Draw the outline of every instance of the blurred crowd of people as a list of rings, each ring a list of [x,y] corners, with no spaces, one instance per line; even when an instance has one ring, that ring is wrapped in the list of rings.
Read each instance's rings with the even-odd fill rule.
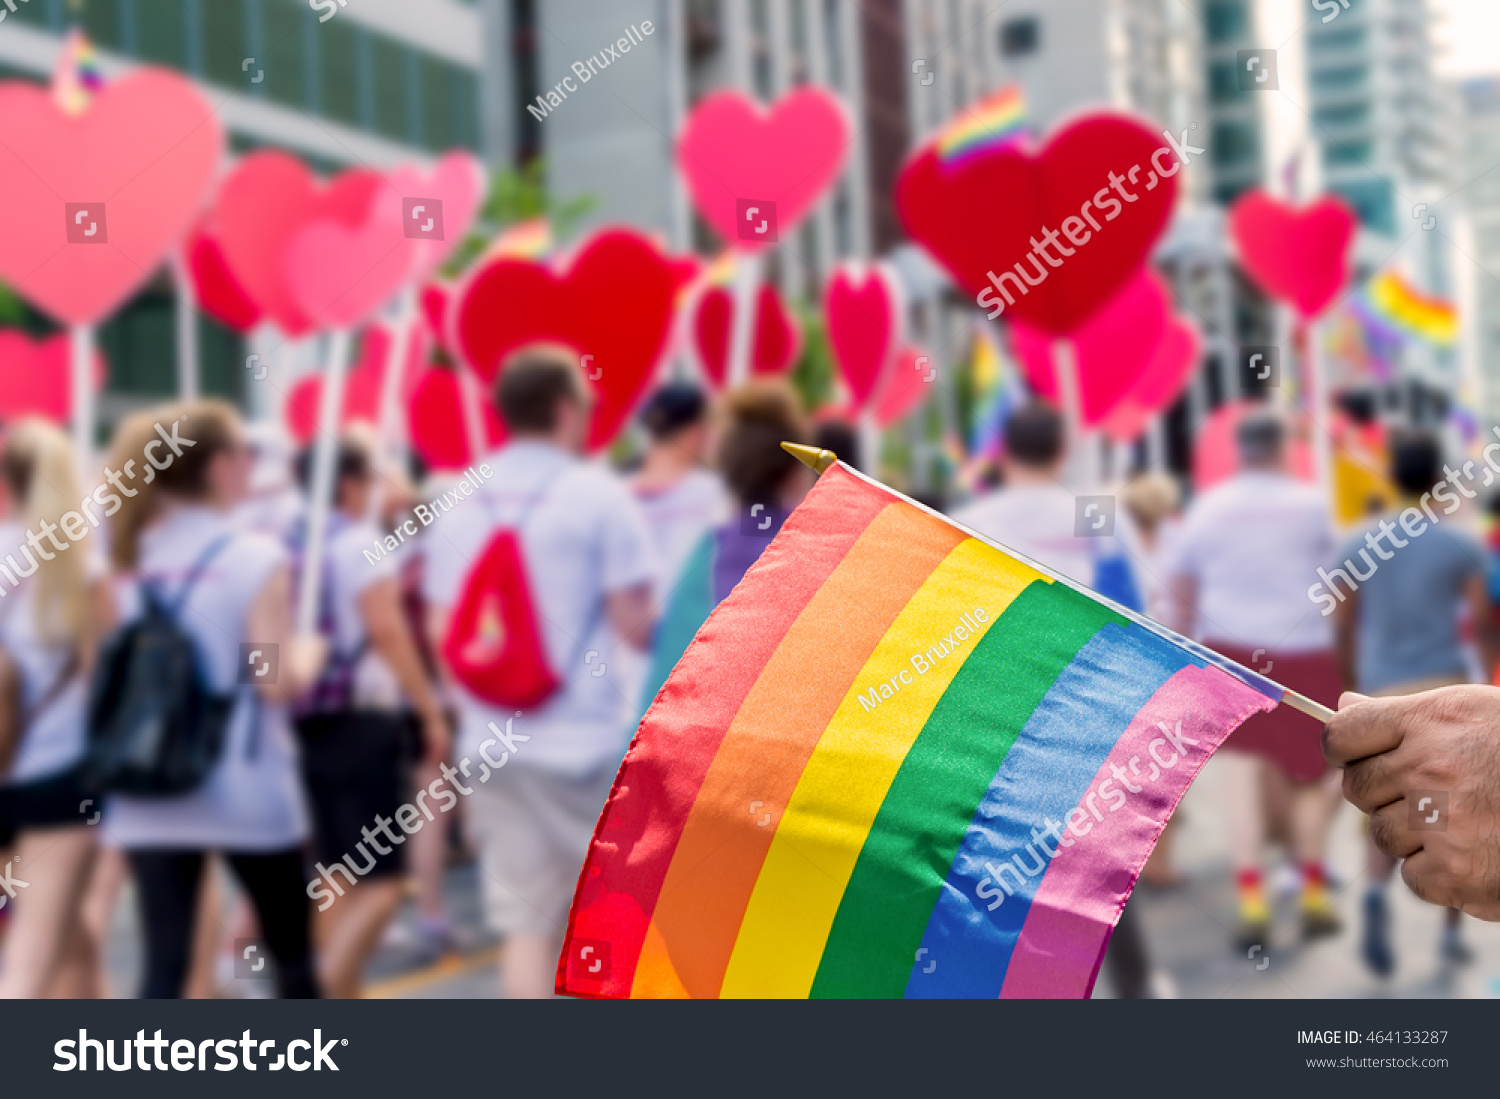
[[[858,433],[843,423],[812,424],[789,384],[762,379],[716,399],[688,381],[663,384],[641,410],[639,443],[623,469],[585,455],[591,393],[570,351],[538,344],[503,363],[491,394],[508,440],[461,475],[428,475],[418,488],[367,432],[352,427],[334,446],[325,536],[310,537],[312,457],[216,401],[153,409],[121,424],[105,471],[118,469],[175,421],[184,445],[153,477],[104,499],[101,536],[52,551],[29,531],[61,524],[88,489],[66,434],[38,419],[9,424],[0,443],[0,552],[17,585],[0,599],[0,844],[9,869],[0,886],[0,996],[211,996],[261,948],[282,996],[359,996],[369,964],[408,899],[420,958],[470,945],[449,916],[444,877],[454,858],[476,862],[487,929],[501,941],[500,990],[517,998],[549,995],[569,904],[593,827],[638,720],[706,617],[748,571],[815,480],[780,443],[823,445],[858,466]],[[1131,478],[1108,525],[1080,513],[1062,417],[1035,401],[1010,414],[995,485],[953,511],[956,520],[1331,707],[1343,687],[1390,696],[1494,675],[1489,554],[1457,524],[1439,525],[1370,564],[1325,616],[1307,592],[1319,569],[1358,558],[1395,515],[1381,510],[1341,545],[1323,495],[1286,471],[1286,424],[1269,408],[1238,426],[1239,472],[1183,505],[1179,483],[1161,472]],[[1305,937],[1340,933],[1326,851],[1339,794],[1311,720],[1285,708],[1251,718],[1226,743],[1227,815],[1238,898],[1236,950],[1265,945],[1275,889],[1295,893]],[[196,648],[201,676],[228,708],[221,747],[201,783],[170,795],[98,788],[90,765],[91,721],[134,700],[100,696],[114,636],[153,607],[164,610]],[[1116,993],[1130,998],[1170,994],[1128,906],[1106,959]],[[1394,863],[1371,846],[1359,950],[1375,974],[1392,972],[1395,952],[1386,891]],[[1411,432],[1392,437],[1389,478],[1411,501],[1442,479],[1443,453],[1434,437]],[[113,989],[101,959],[131,882],[143,970],[140,989]],[[1172,822],[1141,878],[1149,888],[1176,888]],[[315,632],[298,632],[296,602],[316,570]],[[1438,947],[1451,962],[1468,958],[1456,910]],[[1270,844],[1288,860],[1270,874]]]

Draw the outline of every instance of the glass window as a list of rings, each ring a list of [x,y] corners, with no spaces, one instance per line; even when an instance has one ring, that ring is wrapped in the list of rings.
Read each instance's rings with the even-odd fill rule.
[[[1365,164],[1372,154],[1372,144],[1366,140],[1358,142],[1330,142],[1323,145],[1323,161],[1326,166],[1344,166]]]
[[[419,55],[418,61],[421,78],[421,99],[423,118],[422,130],[425,147],[435,150],[445,150],[456,143],[454,119],[455,105],[452,100],[454,86],[451,76],[453,67],[443,61],[428,55]]]
[[[136,295],[125,308],[100,327],[98,338],[101,351],[109,365],[106,387],[109,393],[168,397],[176,392],[175,351],[175,302],[172,294],[164,288],[161,280],[156,280],[150,287]]]
[[[369,39],[374,98],[374,129],[385,136],[401,141],[407,140],[408,130],[405,50],[400,44],[382,35],[370,34]]]
[[[1346,105],[1320,108],[1314,110],[1313,119],[1315,126],[1340,126],[1357,124],[1367,122],[1370,116],[1370,106],[1366,102]]]
[[[303,30],[303,20],[313,14],[305,4],[299,5],[293,0],[264,0],[264,60],[256,62],[265,68],[265,91],[273,100],[297,107],[305,107],[308,102],[306,42]]]
[[[1244,0],[1211,0],[1204,7],[1205,34],[1208,42],[1213,43],[1235,42],[1244,38],[1249,34],[1249,23]]]
[[[203,44],[205,77],[210,81],[230,87],[238,87],[245,76],[241,66],[245,57],[250,56],[247,46],[247,25],[244,0],[213,0],[200,6],[203,20]]]
[[[1360,25],[1343,28],[1315,32],[1309,36],[1309,50],[1314,53],[1338,51],[1360,46],[1366,41],[1366,29]]]
[[[1237,63],[1230,61],[1215,61],[1208,66],[1208,89],[1211,103],[1220,104],[1240,100],[1254,93],[1240,90]]]
[[[1395,221],[1392,185],[1389,180],[1374,178],[1330,188],[1346,199],[1358,214],[1362,223],[1374,230],[1389,236],[1395,236]]]
[[[1311,80],[1312,88],[1320,90],[1339,90],[1357,87],[1365,82],[1368,71],[1366,65],[1354,65],[1313,70]]]
[[[1034,16],[1004,21],[999,28],[999,47],[1001,56],[1008,59],[1020,58],[1037,52],[1040,46],[1040,33],[1039,22]]]
[[[334,19],[316,29],[315,40],[321,50],[320,63],[321,80],[320,99],[323,113],[329,117],[352,126],[358,126],[360,122],[357,53],[357,28],[351,20]]]
[[[135,43],[138,54],[141,58],[185,70],[190,66],[188,39],[189,17],[184,10],[181,0],[135,0]]]
[[[1259,134],[1257,126],[1253,122],[1234,120],[1215,123],[1211,133],[1212,155],[1214,164],[1219,167],[1227,167],[1252,163],[1259,159]]]
[[[455,68],[451,71],[453,115],[453,144],[477,150],[479,146],[478,103],[478,83],[476,75],[464,69]]]
[[[26,23],[44,26],[49,23],[49,0],[17,0],[16,10],[7,12],[7,19],[16,19]]]
[[[121,45],[122,31],[120,17],[120,6],[117,0],[84,0],[79,6],[81,10],[83,28],[93,43],[104,48],[115,49]]]

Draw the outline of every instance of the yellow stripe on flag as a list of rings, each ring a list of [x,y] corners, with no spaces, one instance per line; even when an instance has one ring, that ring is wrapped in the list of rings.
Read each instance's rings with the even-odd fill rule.
[[[721,991],[721,997],[807,997],[837,910],[875,817],[903,761],[937,703],[982,636],[1027,585],[1047,577],[974,538],[957,545],[910,600],[872,654],[821,737],[782,816],[743,917]],[[954,650],[921,672],[912,657],[945,647],[952,635]],[[966,613],[977,626],[960,642],[954,632]],[[982,624],[972,615],[977,608],[986,613]]]

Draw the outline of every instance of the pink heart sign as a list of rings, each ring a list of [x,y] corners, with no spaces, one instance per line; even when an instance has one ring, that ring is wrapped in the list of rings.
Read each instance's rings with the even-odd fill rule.
[[[383,181],[378,173],[364,169],[349,170],[322,187],[300,159],[280,151],[266,150],[247,155],[221,185],[215,209],[215,221],[225,257],[238,281],[286,336],[304,336],[317,324],[294,294],[287,282],[285,260],[288,244],[309,221],[334,221],[352,231],[364,224]]]
[[[332,218],[308,221],[288,240],[283,261],[283,278],[294,302],[317,327],[353,328],[386,303],[406,283],[419,256],[419,241],[407,235],[401,218],[392,205],[399,205],[399,196],[380,194],[365,221],[354,228]]]
[[[390,339],[390,333],[382,326],[371,325],[362,332],[360,361],[351,368],[346,379],[340,423],[344,427],[356,421],[377,424]],[[323,376],[311,375],[300,380],[288,395],[284,411],[288,432],[296,442],[305,446],[316,434],[323,387]],[[425,371],[423,340],[415,337],[408,343],[409,352],[397,396],[402,404],[409,402]]]
[[[1157,275],[1144,268],[1122,291],[1070,337],[1078,374],[1083,425],[1090,427],[1098,426],[1144,375],[1162,337],[1168,318],[1168,295]],[[1033,391],[1052,401],[1061,400],[1055,375],[1052,337],[1016,321],[1010,329],[1012,347],[1022,363]]]
[[[188,80],[163,70],[145,67],[106,85],[81,115],[62,113],[46,91],[27,83],[0,83],[0,179],[5,183],[0,208],[0,276],[25,299],[62,324],[89,324],[103,319],[151,277],[197,215],[210,187],[223,147],[223,132],[214,110]]]
[[[60,333],[36,342],[19,330],[0,330],[0,420],[8,421],[31,415],[41,416],[59,425],[67,420],[71,410],[70,340],[66,333]],[[102,386],[106,373],[104,359],[96,351],[94,361],[95,390]]]
[[[1303,318],[1311,320],[1331,304],[1351,277],[1350,253],[1357,226],[1357,217],[1344,200],[1328,195],[1298,210],[1258,190],[1245,194],[1230,211],[1230,229],[1246,272],[1267,295],[1295,306]]]
[[[830,343],[855,410],[863,409],[876,391],[893,359],[899,341],[902,311],[900,286],[891,270],[884,265],[843,264],[836,268],[828,282],[824,302],[825,319]]]
[[[1153,415],[1163,411],[1175,401],[1190,380],[1198,364],[1201,345],[1196,326],[1178,317],[1172,317],[1145,371],[1135,386],[1107,416],[1102,429],[1113,439],[1123,442],[1133,441],[1141,435]]]
[[[792,231],[841,172],[851,144],[851,127],[843,103],[828,90],[806,85],[783,96],[769,112],[743,93],[722,90],[705,97],[686,119],[678,141],[678,163],[698,211],[726,242],[754,250]]]
[[[483,201],[487,181],[483,165],[471,154],[464,151],[452,151],[443,156],[429,173],[413,165],[403,165],[388,173],[387,180],[395,194],[402,202],[401,215],[419,229],[434,217],[434,210],[427,207],[436,202],[437,216],[441,218],[441,235],[435,238],[425,237],[418,240],[417,255],[412,277],[419,282],[427,281],[467,236]]]

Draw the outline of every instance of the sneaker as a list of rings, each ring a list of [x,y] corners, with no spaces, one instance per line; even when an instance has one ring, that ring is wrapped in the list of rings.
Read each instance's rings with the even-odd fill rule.
[[[1457,927],[1445,927],[1441,936],[1439,954],[1443,962],[1455,965],[1467,965],[1475,959],[1475,953],[1464,941]]]
[[[1372,891],[1366,895],[1364,903],[1364,923],[1360,954],[1367,967],[1378,977],[1387,978],[1393,973],[1395,961],[1390,938],[1389,915],[1385,895],[1380,891]]]
[[[1342,931],[1342,920],[1325,890],[1318,888],[1304,891],[1301,906],[1301,921],[1303,938],[1309,940],[1336,935]]]

